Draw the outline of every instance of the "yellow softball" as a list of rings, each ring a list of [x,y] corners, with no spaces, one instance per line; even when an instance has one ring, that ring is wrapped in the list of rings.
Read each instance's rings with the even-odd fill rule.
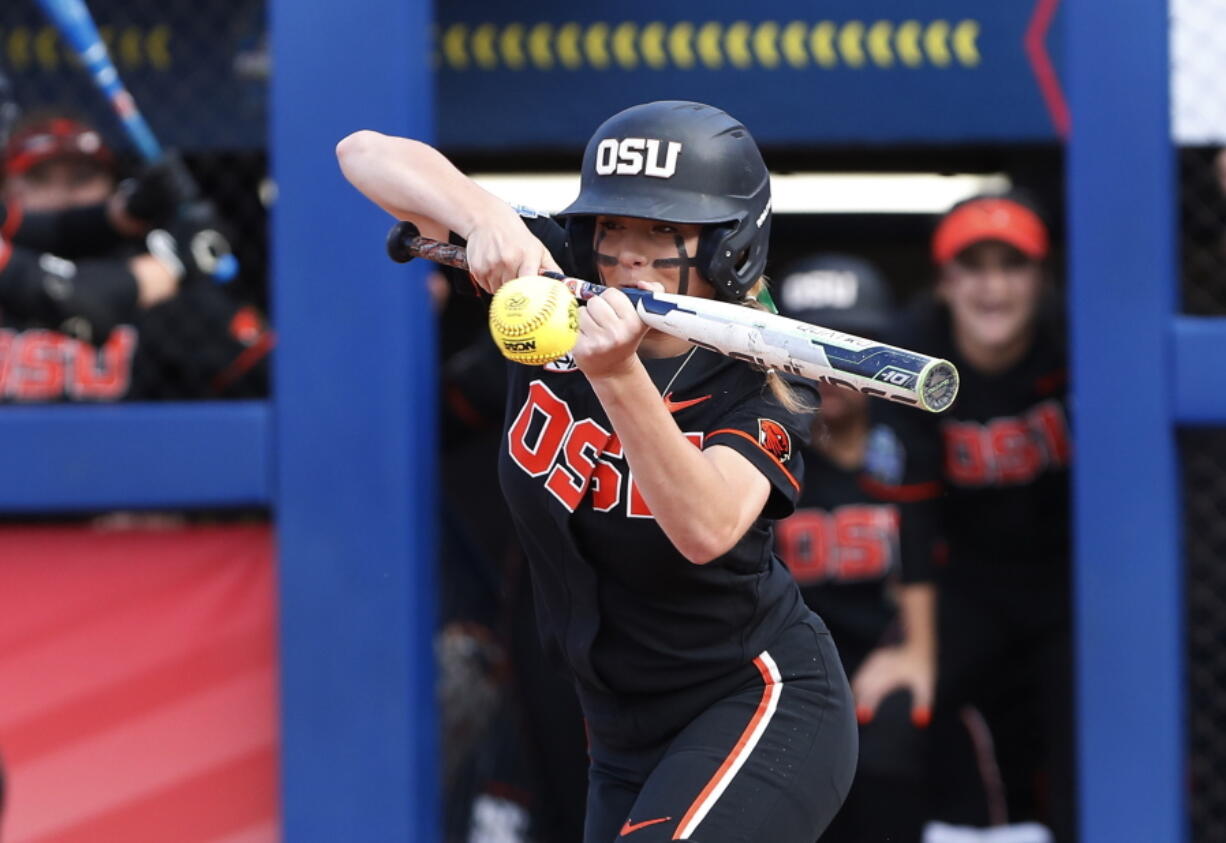
[[[541,276],[526,276],[509,281],[497,290],[492,300],[489,313],[489,322],[491,333],[501,353],[510,360],[529,365],[542,365],[565,355],[574,347],[578,334],[578,303],[562,282]]]

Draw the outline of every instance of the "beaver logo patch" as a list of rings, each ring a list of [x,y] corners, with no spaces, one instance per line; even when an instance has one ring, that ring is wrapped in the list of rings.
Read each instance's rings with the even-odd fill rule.
[[[758,440],[761,447],[782,462],[786,462],[790,457],[792,450],[792,445],[790,435],[784,427],[775,421],[767,419],[759,419],[758,425],[759,429]]]

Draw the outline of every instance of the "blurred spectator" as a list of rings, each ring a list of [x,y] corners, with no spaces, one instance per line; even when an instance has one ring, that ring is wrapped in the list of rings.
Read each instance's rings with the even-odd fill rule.
[[[65,112],[47,110],[16,120],[3,147],[3,210],[0,216],[6,236],[25,247],[70,258],[103,255],[117,248],[126,239],[140,239],[153,228],[168,225],[176,211],[185,188],[180,182],[182,171],[168,162],[144,168],[137,176],[117,185],[115,158],[97,131]]]
[[[855,780],[840,813],[822,838],[823,842],[918,841],[927,815],[927,734],[935,680],[935,605],[931,575],[932,533],[900,535],[900,510],[934,506],[929,488],[913,483],[913,466],[893,429],[882,423],[879,403],[857,391],[819,383],[821,409],[815,419],[811,446],[805,454],[803,491],[796,513],[776,526],[776,549],[800,585],[806,603],[823,618],[831,631],[856,697],[860,734],[860,754]],[[825,253],[799,262],[783,276],[776,297],[783,316],[886,342],[893,312],[891,290],[875,268],[862,259]],[[924,515],[906,520],[908,527],[925,528],[931,521]]]
[[[142,172],[139,177],[120,183],[115,158],[96,130],[62,111],[43,110],[17,121],[5,146],[5,229],[15,243],[69,258],[127,258],[149,249],[176,275],[173,297],[162,296],[145,311],[132,315],[132,323],[86,338],[101,347],[96,351],[75,338],[44,330],[62,327],[7,318],[2,342],[10,359],[37,361],[37,365],[5,367],[0,396],[9,401],[99,400],[262,396],[267,393],[268,355],[274,340],[261,314],[234,301],[210,279],[199,245],[204,235],[212,235],[218,222],[176,213],[186,192],[183,167],[171,158]],[[146,243],[131,238],[165,222],[169,230]]]
[[[51,253],[56,245],[68,246],[92,242],[116,243],[121,234],[117,227],[139,224],[122,212],[127,209],[119,203],[95,206],[94,212],[24,213],[18,205],[0,204],[0,310],[7,324],[25,327],[51,327],[71,332],[77,339],[89,342],[104,340],[118,323],[174,294],[181,276],[164,262],[147,254],[75,264]],[[0,330],[0,355],[6,388],[0,388],[0,395],[7,393],[9,374],[28,365],[43,371],[48,349],[13,345],[13,332]],[[20,113],[7,78],[0,72],[0,141],[6,151]],[[83,378],[92,388],[107,382],[106,367],[97,365],[92,346],[82,345],[78,359]],[[61,338],[51,343],[61,349],[72,342]],[[57,395],[61,387],[47,391]]]
[[[1049,825],[1060,843],[1075,840],[1069,586],[1069,436],[1066,405],[1067,371],[1062,325],[1045,262],[1050,246],[1046,222],[1030,200],[1018,193],[1001,196],[980,196],[954,206],[938,223],[931,249],[938,273],[935,297],[916,308],[899,343],[954,361],[962,376],[960,394],[952,409],[938,417],[901,409],[911,419],[907,454],[939,454],[913,479],[942,488],[939,525],[948,552],[938,567],[938,683],[933,730],[937,818],[973,826],[1038,819]],[[959,741],[965,716],[978,723],[977,709],[987,726],[979,758],[987,763],[989,740],[999,769],[985,767],[980,789],[969,787],[944,750]]]

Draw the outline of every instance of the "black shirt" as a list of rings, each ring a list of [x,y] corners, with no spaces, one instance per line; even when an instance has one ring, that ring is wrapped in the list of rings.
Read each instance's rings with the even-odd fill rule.
[[[987,375],[976,370],[957,352],[946,309],[932,306],[913,315],[908,341],[921,351],[950,359],[958,368],[962,379],[958,398],[950,410],[914,427],[933,444],[929,451],[940,455],[923,469],[920,481],[938,483],[943,487],[942,513],[950,573],[970,575],[1059,575],[1067,569],[1069,554],[1069,468],[1071,457],[1067,401],[1067,361],[1057,313],[1044,311],[1032,345],[1023,358],[1006,371]]]
[[[771,520],[790,514],[800,491],[801,447],[808,435],[810,413],[791,413],[771,398],[764,374],[742,363],[699,348],[677,357],[642,361],[680,427],[697,447],[728,446],[744,456],[770,480],[771,494],[762,517],[727,554],[704,565],[691,564],[671,543],[642,502],[609,420],[584,375],[566,358],[540,367],[508,364],[508,400],[499,476],[532,570],[541,630],[547,647],[565,659],[582,689],[600,694],[639,695],[679,690],[725,676],[753,660],[784,629],[808,615],[793,579],[772,552]],[[545,217],[525,219],[568,274],[575,272],[562,229]],[[816,407],[816,392],[800,385],[804,400]]]

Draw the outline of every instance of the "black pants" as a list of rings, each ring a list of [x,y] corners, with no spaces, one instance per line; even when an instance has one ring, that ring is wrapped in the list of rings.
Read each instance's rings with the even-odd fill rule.
[[[654,843],[667,840],[692,840],[707,843],[813,843],[834,817],[848,792],[856,765],[857,735],[850,691],[831,638],[815,617],[786,631],[776,642],[742,670],[731,690],[693,717],[668,739],[654,746],[613,748],[593,723],[585,843],[613,843],[625,837],[628,843]],[[654,700],[652,710],[660,712],[659,700]]]
[[[947,786],[935,794],[938,818],[956,822],[987,822],[1039,820],[1051,827],[1058,843],[1073,843],[1076,825],[1071,641],[1068,582],[1057,570],[1046,575],[1001,573],[997,576],[949,577],[940,582],[938,687],[932,735],[935,770],[933,780]],[[982,766],[984,789],[954,785],[968,780],[956,744],[966,732],[969,705],[980,711],[986,722],[992,747],[976,747],[975,762]],[[975,803],[986,797],[986,810]]]
[[[822,843],[920,843],[924,826],[928,816],[928,788],[927,729],[918,727],[911,720],[912,699],[908,691],[897,691],[886,697],[879,705],[872,720],[860,727],[860,754],[854,782],[842,809],[822,838]]]

